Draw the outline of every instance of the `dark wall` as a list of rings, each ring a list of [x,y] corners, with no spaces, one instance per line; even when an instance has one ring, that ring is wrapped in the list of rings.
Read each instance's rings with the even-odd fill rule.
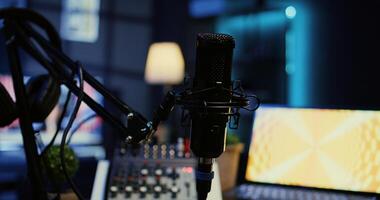
[[[313,42],[311,48],[311,52],[312,60],[311,65],[313,80],[312,88],[315,92],[313,96],[313,104],[319,106],[332,106],[356,108],[380,108],[379,78],[380,72],[379,54],[380,40],[380,32],[378,19],[380,19],[380,14],[377,10],[380,6],[378,1],[353,2],[340,0],[336,1],[313,1],[310,5],[313,9],[312,25],[313,23],[312,36]]]

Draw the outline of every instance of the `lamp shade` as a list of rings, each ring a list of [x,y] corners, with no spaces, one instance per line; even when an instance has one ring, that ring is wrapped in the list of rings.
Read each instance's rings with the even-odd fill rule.
[[[182,82],[184,78],[184,59],[180,48],[178,44],[173,42],[161,42],[157,43],[153,43],[150,47],[148,53],[146,64],[145,73],[145,79],[147,83],[154,84],[172,84],[170,85],[178,84]]]

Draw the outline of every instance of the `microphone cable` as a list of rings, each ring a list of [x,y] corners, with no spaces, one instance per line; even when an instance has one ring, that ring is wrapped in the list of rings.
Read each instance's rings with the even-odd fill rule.
[[[78,94],[76,102],[67,125],[64,130],[62,137],[62,139],[60,145],[60,158],[62,169],[63,172],[65,177],[73,191],[75,193],[79,200],[83,200],[85,199],[69,175],[67,171],[67,167],[65,161],[65,151],[64,151],[66,143],[66,139],[68,135],[70,129],[75,119],[80,107],[84,95],[83,84],[84,86],[83,75],[82,66],[78,63],[77,63],[79,79],[79,83],[80,93]]]

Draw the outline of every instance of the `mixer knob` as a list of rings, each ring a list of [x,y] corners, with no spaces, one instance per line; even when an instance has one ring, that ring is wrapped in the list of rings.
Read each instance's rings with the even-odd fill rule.
[[[144,147],[144,158],[147,159],[150,157],[150,146],[147,144],[145,144]]]
[[[134,192],[133,191],[133,187],[131,185],[127,185],[126,187],[125,185],[125,192],[130,193]]]
[[[153,145],[152,149],[153,147],[153,159],[157,159],[158,157],[158,145]]]
[[[144,151],[148,151],[146,152],[150,151],[150,145],[149,144],[145,144],[144,147]]]
[[[110,191],[113,192],[117,193],[118,191],[118,187],[115,185],[113,185],[110,187]]]
[[[163,189],[161,185],[155,185],[153,189],[154,189],[154,192],[159,193],[160,193],[164,190]]]
[[[175,146],[174,145],[170,145],[170,148],[169,153],[170,159],[174,159],[175,157]]]
[[[143,169],[141,169],[140,173],[142,174],[140,175],[147,176],[149,174],[149,170],[145,168]]]
[[[140,197],[141,198],[145,198],[146,194],[148,191],[148,187],[146,185],[142,185],[139,187]]]
[[[115,185],[113,185],[110,187],[111,197],[116,197],[118,191],[118,187]]]
[[[177,172],[176,173],[176,168],[174,167],[168,167],[166,170],[166,176],[167,176],[173,179],[174,180],[179,176]]]
[[[172,195],[171,196],[172,198],[176,198],[177,196],[177,192],[178,194],[180,190],[179,187],[178,187],[175,185],[173,185],[170,189],[170,191]]]
[[[166,159],[167,153],[167,147],[164,143],[162,146],[161,144],[161,157],[162,159]]]
[[[184,151],[185,145],[184,147],[184,142],[183,138],[179,137],[177,140],[177,147],[176,145],[177,153],[177,157],[182,158],[184,155]]]
[[[166,175],[169,176],[173,173],[173,168],[169,167],[167,168],[166,169]]]
[[[153,189],[154,191],[154,198],[159,198],[159,197],[163,190],[162,186],[158,185],[155,185]]]
[[[173,193],[178,193],[180,189],[179,188],[178,186],[174,185],[170,188],[170,191]]]
[[[127,187],[126,185],[124,189],[125,191],[125,198],[130,198],[133,191],[133,187],[131,185],[127,185]]]
[[[146,167],[145,165],[141,168],[140,173],[142,176],[147,176],[149,173],[149,168],[148,170],[147,165]]]
[[[163,170],[160,168],[155,169],[155,172],[154,172],[156,176],[162,176],[163,174]]]

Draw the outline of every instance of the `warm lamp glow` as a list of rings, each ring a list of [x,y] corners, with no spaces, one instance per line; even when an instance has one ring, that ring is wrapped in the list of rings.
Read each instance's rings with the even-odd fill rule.
[[[145,79],[148,83],[155,84],[178,84],[182,82],[184,78],[184,59],[179,45],[173,42],[162,42],[158,43],[155,43],[150,46],[147,58],[145,73]]]

